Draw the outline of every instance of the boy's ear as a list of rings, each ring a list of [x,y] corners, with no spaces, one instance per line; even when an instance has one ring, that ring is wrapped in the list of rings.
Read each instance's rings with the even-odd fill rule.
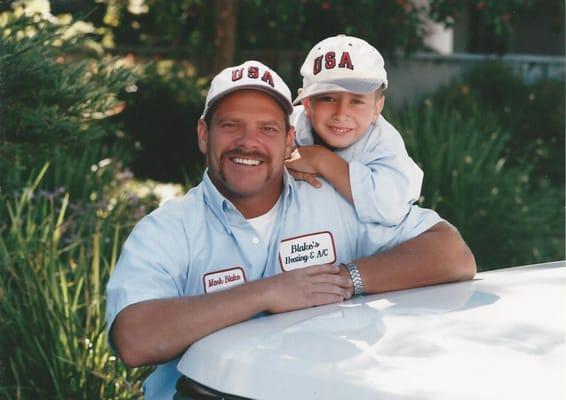
[[[374,109],[372,114],[375,119],[380,115],[384,107],[385,96],[383,95],[381,95],[376,101]]]
[[[206,155],[207,153],[208,132],[208,128],[206,123],[203,119],[199,119],[197,125],[197,131],[198,147],[202,154]]]

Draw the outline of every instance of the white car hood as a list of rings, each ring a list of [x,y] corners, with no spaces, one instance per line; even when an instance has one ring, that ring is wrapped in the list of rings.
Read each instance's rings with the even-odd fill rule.
[[[565,262],[552,263],[480,273],[472,281],[366,296],[341,303],[254,319],[216,332],[193,344],[178,363],[178,370],[187,377],[219,392],[255,399],[451,399],[566,399],[565,335],[566,319],[565,289],[566,273]]]

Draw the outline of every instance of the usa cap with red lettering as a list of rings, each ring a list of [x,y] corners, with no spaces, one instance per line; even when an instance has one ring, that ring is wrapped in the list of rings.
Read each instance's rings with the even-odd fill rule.
[[[325,39],[314,46],[308,54],[301,68],[300,72],[303,77],[303,86],[301,92],[293,104],[298,104],[305,98],[319,94],[333,92],[349,92],[359,94],[365,94],[373,92],[382,86],[385,90],[388,85],[387,76],[383,58],[377,49],[364,40],[351,36],[340,35]]]
[[[292,114],[293,108],[290,89],[277,73],[259,61],[249,60],[238,66],[228,67],[216,75],[212,81],[207,95],[204,109],[201,118],[205,118],[212,106],[225,96],[231,93],[239,90],[250,89],[262,91],[272,96],[283,108],[288,114]]]

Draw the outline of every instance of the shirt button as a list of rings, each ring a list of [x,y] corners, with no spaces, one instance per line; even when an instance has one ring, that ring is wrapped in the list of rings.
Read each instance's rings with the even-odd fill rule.
[[[253,244],[259,244],[260,241],[259,238],[255,237],[252,239]]]

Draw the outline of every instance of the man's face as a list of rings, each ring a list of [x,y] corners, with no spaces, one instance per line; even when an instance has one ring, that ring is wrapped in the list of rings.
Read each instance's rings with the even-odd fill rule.
[[[376,100],[376,93],[364,94],[356,94],[344,92],[332,92],[309,97],[303,100],[304,107],[314,129],[317,133],[328,145],[338,148],[344,148],[354,143],[364,135],[371,123],[375,121],[381,112],[384,102],[384,97],[380,96]]]
[[[240,90],[226,96],[217,104],[209,127],[203,120],[199,121],[198,129],[199,149],[206,155],[210,178],[221,193],[227,198],[236,203],[249,200],[268,203],[272,201],[271,207],[280,195],[285,158],[289,155],[293,140],[293,131],[286,132],[285,127],[286,116],[280,105],[269,95],[256,90]]]

